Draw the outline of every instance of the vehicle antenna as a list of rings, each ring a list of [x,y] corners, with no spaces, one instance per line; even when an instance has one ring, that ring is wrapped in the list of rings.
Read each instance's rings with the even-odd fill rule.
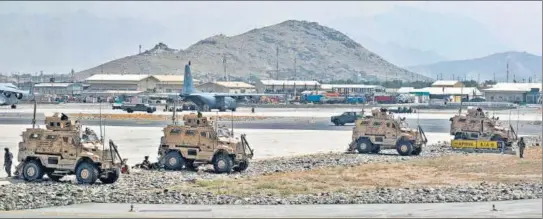
[[[457,115],[461,115],[462,111],[463,103],[463,91],[464,85],[463,83],[461,89],[460,101],[460,105],[459,114]]]
[[[234,125],[233,114],[233,110],[231,110],[231,124],[232,134],[232,138],[234,138]]]
[[[101,104],[101,100],[98,100],[99,104],[99,119],[100,123],[99,121],[100,133],[100,140],[102,144],[102,154],[105,149],[104,140],[104,136],[102,130],[102,115]]]
[[[176,109],[177,98],[173,98],[173,107],[172,112],[173,110],[172,117],[172,123],[175,125],[177,125],[176,115],[177,107]]]
[[[36,123],[36,114],[37,102],[35,98],[34,101],[34,105],[33,112],[32,127],[34,130]]]
[[[519,121],[520,117],[519,119],[520,110],[520,106],[521,105],[517,106],[517,121],[516,128],[515,132],[518,133],[519,133]]]

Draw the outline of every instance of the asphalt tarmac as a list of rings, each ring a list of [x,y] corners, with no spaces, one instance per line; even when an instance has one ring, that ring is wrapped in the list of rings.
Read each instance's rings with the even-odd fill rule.
[[[300,218],[326,218],[339,217],[343,218],[364,217],[409,218],[420,218],[424,217],[445,218],[453,217],[464,218],[542,218],[542,199],[532,200],[501,201],[493,202],[463,203],[397,204],[325,205],[282,205],[278,206],[270,205],[181,205],[163,204],[159,205],[145,204],[135,204],[131,211],[131,204],[102,204],[94,203],[74,205],[69,206],[5,212],[0,213],[0,218],[72,218],[76,217],[93,218],[135,218],[139,217],[168,218],[277,218],[281,217]],[[492,205],[496,206],[494,211]]]
[[[343,131],[352,129],[354,124],[346,124],[343,126],[336,126],[331,123],[329,118],[315,117],[297,117],[295,118],[275,118],[262,120],[246,121],[234,121],[234,128],[247,129],[253,129],[306,130],[339,130]],[[405,119],[411,128],[416,128],[418,123],[425,132],[439,132],[448,133],[450,130],[450,122],[446,119],[421,118],[417,119]],[[103,120],[102,123],[108,126],[125,126],[148,127],[164,127],[172,121],[153,121],[131,120]],[[520,135],[542,135],[542,125],[530,124],[530,121],[518,121],[518,131],[517,128],[517,121],[511,121],[511,125]],[[20,125],[21,124],[31,124],[32,114],[28,113],[9,114],[5,113],[0,118],[0,124]],[[92,126],[99,126],[100,120],[83,120],[81,124]],[[38,114],[36,119],[37,124],[44,124],[44,114]],[[232,121],[220,121],[219,124],[231,127]]]

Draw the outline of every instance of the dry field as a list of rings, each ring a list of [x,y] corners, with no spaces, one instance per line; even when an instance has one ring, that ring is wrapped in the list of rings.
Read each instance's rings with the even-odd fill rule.
[[[209,180],[198,180],[193,183],[176,186],[168,189],[181,191],[185,190],[208,191],[219,194],[240,195],[245,195],[258,193],[263,194],[275,194],[286,195],[328,192],[342,192],[354,189],[377,188],[413,188],[429,186],[444,186],[464,184],[478,184],[484,181],[491,183],[512,183],[522,181],[542,181],[542,170],[541,147],[530,148],[525,151],[525,159],[520,159],[513,155],[487,154],[453,155],[439,158],[414,160],[404,162],[367,164],[359,166],[327,168],[301,172],[279,173],[253,177],[246,177],[235,179],[229,178]]]

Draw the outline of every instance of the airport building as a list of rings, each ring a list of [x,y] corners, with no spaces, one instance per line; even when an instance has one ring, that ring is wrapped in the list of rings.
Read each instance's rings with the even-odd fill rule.
[[[433,83],[432,83],[431,87],[462,87],[465,85],[462,82],[454,80],[438,80]]]
[[[127,74],[96,74],[86,79],[85,82],[90,85],[90,91],[140,91],[152,93],[176,93],[183,89],[184,77],[181,75],[149,75]],[[197,80],[192,80],[195,85],[200,81]]]
[[[515,102],[533,104],[541,103],[541,99],[542,83],[498,83],[489,87],[491,88],[484,89],[485,97],[486,102]]]
[[[256,87],[253,85],[244,82],[224,81],[218,81],[216,82],[209,82],[202,84],[198,86],[197,87],[198,90],[204,92],[230,93],[256,93]]]
[[[172,93],[179,92],[183,87],[184,80],[184,76],[180,75],[154,75],[150,77],[152,77],[156,79],[155,88],[156,92],[161,93]],[[198,81],[193,79],[194,83]]]
[[[34,85],[34,93],[37,93],[47,95],[58,95],[56,96],[65,95],[69,95],[71,96],[80,95],[86,86],[80,83],[39,83]]]
[[[304,91],[315,90],[321,90],[321,84],[317,81],[305,81],[283,80],[258,80],[255,84],[256,89],[260,93],[286,93],[291,94],[295,93],[300,93]]]
[[[322,84],[321,87],[322,90],[331,91],[342,94],[342,95],[357,94],[366,94],[385,93],[386,89],[382,86],[378,85],[374,85],[352,84]]]

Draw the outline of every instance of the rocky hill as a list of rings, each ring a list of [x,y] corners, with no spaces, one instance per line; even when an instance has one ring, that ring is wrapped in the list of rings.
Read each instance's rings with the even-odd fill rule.
[[[293,78],[310,80],[314,79],[325,80],[353,79],[360,75],[366,80],[381,79],[398,79],[407,81],[431,79],[400,68],[388,62],[376,54],[368,50],[342,33],[314,22],[289,20],[275,25],[249,31],[240,35],[230,37],[219,35],[202,40],[184,50],[176,50],[169,48],[164,43],[159,43],[153,48],[140,54],[114,60],[96,67],[76,73],[77,79],[84,79],[94,74],[101,73],[152,74],[182,74],[184,66],[190,59],[195,77],[204,80],[216,79],[224,76],[223,57],[226,57],[226,72],[233,78],[242,78],[246,79],[252,76],[262,78],[277,77],[281,79]],[[277,47],[278,49],[279,74],[276,73]]]
[[[498,53],[475,59],[450,61],[440,62],[428,65],[423,65],[407,67],[409,69],[413,71],[435,79],[440,75],[443,74],[443,80],[452,79],[451,76],[460,77],[464,77],[468,80],[472,79],[475,80],[493,80],[495,76],[497,81],[505,81],[507,77],[506,73],[507,69],[507,64],[509,64],[509,81],[512,82],[514,78],[518,81],[529,81],[530,79],[535,77],[537,80],[541,80],[542,64],[542,58],[543,57],[524,52],[506,52],[502,53]]]

